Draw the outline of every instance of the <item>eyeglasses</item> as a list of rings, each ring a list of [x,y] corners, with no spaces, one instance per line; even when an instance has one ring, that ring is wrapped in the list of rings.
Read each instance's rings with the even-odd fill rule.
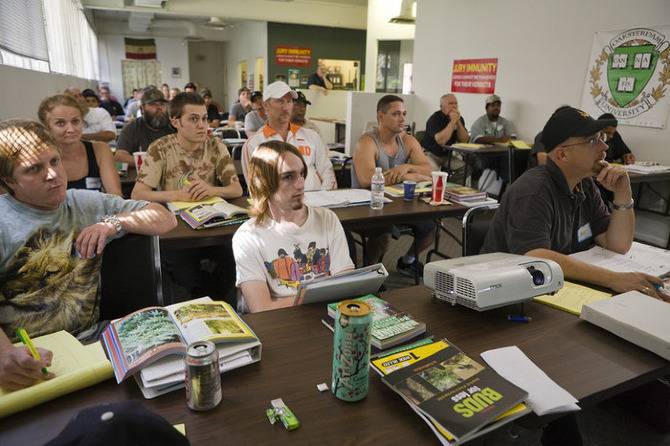
[[[577,143],[563,145],[560,147],[568,147],[581,145],[588,144],[593,147],[594,146],[598,145],[600,143],[605,143],[606,141],[606,136],[604,132],[599,132],[588,140]]]

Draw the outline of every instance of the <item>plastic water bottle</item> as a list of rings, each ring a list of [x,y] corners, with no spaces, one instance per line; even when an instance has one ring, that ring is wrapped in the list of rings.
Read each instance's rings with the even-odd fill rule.
[[[371,196],[370,205],[371,209],[382,209],[384,205],[384,188],[385,180],[382,171],[381,167],[376,167],[375,172],[371,180]]]

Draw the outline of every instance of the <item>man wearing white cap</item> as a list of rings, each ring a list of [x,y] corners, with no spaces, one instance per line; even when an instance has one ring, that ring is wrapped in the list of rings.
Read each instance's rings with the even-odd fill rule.
[[[471,143],[490,144],[498,142],[508,142],[516,132],[515,128],[512,122],[500,116],[501,106],[501,98],[497,95],[490,95],[485,102],[485,106],[486,114],[478,118],[473,124],[470,131],[471,139]]]
[[[336,178],[328,154],[327,148],[317,133],[312,130],[301,127],[290,122],[294,100],[298,98],[297,92],[291,89],[285,82],[277,81],[268,85],[263,92],[264,109],[268,118],[264,126],[260,128],[256,134],[245,143],[242,153],[242,168],[246,179],[250,158],[258,146],[267,141],[278,140],[286,142],[297,147],[305,159],[308,169],[304,190],[329,190],[337,188]]]

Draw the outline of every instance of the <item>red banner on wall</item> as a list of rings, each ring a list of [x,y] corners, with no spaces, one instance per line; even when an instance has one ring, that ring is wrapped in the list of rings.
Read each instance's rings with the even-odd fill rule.
[[[495,86],[498,62],[498,58],[488,58],[486,59],[474,59],[454,60],[452,72],[452,81],[451,92],[476,93],[491,94],[495,92]]]
[[[300,66],[309,66],[311,63],[311,48],[303,47],[299,47],[277,46],[275,49],[275,61],[277,65]]]

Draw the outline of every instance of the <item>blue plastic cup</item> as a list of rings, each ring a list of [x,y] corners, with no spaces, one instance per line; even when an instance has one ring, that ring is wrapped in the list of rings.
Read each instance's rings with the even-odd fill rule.
[[[415,195],[416,181],[406,180],[404,182],[403,180],[404,194],[403,196],[405,201],[412,201]]]

